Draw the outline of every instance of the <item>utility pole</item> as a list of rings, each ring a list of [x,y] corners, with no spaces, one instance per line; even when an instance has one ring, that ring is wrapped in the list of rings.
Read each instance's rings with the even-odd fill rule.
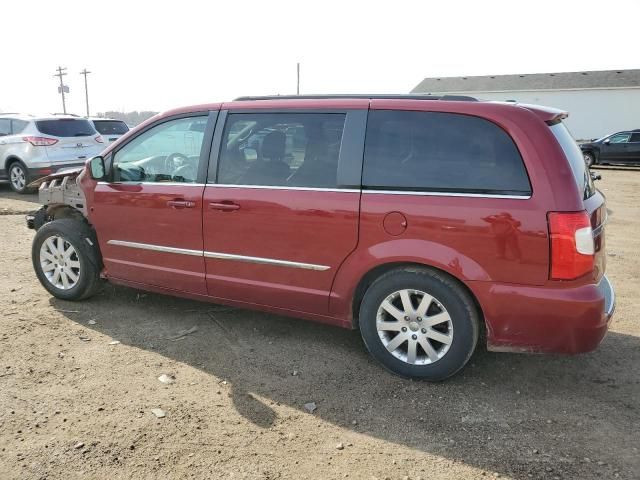
[[[87,82],[87,75],[92,73],[85,68],[83,68],[85,69],[79,73],[84,76],[85,89],[86,105],[86,114],[88,118],[90,116],[89,109],[88,85]]]
[[[296,95],[300,95],[300,64],[298,61],[297,66],[297,82]]]
[[[55,77],[59,77],[60,82],[60,86],[58,87],[59,93],[60,93],[62,97],[63,113],[66,114],[65,93],[65,89],[68,93],[68,89],[69,88],[64,85],[62,77],[68,74],[64,72],[68,69],[68,68],[59,66],[57,69],[58,73],[53,76]]]

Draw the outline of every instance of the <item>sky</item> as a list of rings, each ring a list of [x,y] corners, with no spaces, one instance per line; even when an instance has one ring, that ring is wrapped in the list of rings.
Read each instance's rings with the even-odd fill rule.
[[[4,46],[0,52],[0,111],[38,113],[63,111],[54,70],[60,65],[68,69],[64,82],[70,87],[66,110],[79,114],[85,114],[84,79],[79,72],[87,67],[91,113],[107,111],[164,110],[177,106],[230,100],[240,95],[293,94],[296,88],[296,63],[301,62],[301,93],[407,93],[425,77],[461,76],[640,68],[640,56],[632,53],[638,45],[639,0],[438,1],[306,1],[264,0],[208,1],[84,0],[28,1],[3,1],[2,26]]]

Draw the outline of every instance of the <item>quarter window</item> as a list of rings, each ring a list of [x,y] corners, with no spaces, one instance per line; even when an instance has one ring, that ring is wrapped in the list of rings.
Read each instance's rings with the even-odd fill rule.
[[[338,163],[345,118],[345,114],[312,113],[274,114],[229,114],[225,128],[220,155],[218,178],[219,184],[330,188],[336,188]]]
[[[172,120],[156,126],[136,137],[116,152],[114,159],[114,182],[169,182],[192,183],[196,182],[200,163],[200,156],[207,120],[207,116],[199,116]]]
[[[467,115],[433,112],[391,111],[370,111],[367,128],[363,174],[363,187],[373,189],[389,189],[443,192],[509,194],[519,195],[531,193],[530,183],[521,157],[513,141],[507,133],[495,124],[480,118]]]

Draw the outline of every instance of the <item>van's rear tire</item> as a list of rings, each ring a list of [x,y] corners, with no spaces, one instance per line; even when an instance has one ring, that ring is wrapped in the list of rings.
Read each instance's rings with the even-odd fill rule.
[[[27,186],[30,182],[28,170],[24,164],[20,161],[17,160],[10,164],[7,171],[10,187],[17,193],[23,194],[29,192],[30,190]]]
[[[32,247],[32,263],[37,276],[44,288],[57,298],[65,300],[81,300],[96,294],[102,284],[100,277],[101,261],[96,239],[93,230],[84,222],[79,220],[66,218],[48,222],[37,230]]]
[[[369,286],[362,301],[359,313],[359,326],[365,345],[374,358],[388,370],[397,375],[433,381],[441,381],[453,375],[463,368],[475,350],[479,332],[479,315],[472,297],[458,282],[445,274],[431,269],[405,268],[390,271],[380,277]]]

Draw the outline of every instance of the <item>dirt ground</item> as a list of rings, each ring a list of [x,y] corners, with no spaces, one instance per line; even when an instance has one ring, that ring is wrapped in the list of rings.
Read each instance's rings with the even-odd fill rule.
[[[37,282],[30,261],[31,230],[26,229],[21,212],[31,209],[36,196],[13,196],[6,185],[0,185],[0,409],[0,479],[148,478],[307,479],[471,479],[492,478],[579,479],[640,478],[640,327],[638,323],[640,280],[640,171],[603,170],[599,187],[607,195],[611,216],[607,228],[608,272],[617,290],[617,310],[611,330],[597,352],[573,357],[489,353],[480,347],[463,373],[442,384],[407,381],[390,375],[369,358],[357,333],[284,317],[177,299],[108,285],[102,294],[79,304],[53,299]],[[175,377],[175,382],[166,386],[157,379],[162,373]],[[316,411],[308,414],[303,405],[315,401]],[[153,415],[157,407],[167,413],[163,419]],[[198,329],[180,338],[175,337],[194,326]]]

